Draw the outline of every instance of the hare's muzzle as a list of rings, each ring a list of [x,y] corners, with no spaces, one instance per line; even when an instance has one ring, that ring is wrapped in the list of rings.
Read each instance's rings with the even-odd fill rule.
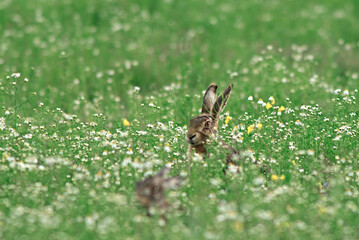
[[[196,135],[198,134],[194,133],[187,133],[186,139],[187,143],[191,144],[195,144]]]

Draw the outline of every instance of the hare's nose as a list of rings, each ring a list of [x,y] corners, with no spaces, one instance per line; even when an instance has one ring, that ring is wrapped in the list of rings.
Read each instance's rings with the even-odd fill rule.
[[[191,140],[197,135],[195,134],[191,136],[188,138]]]

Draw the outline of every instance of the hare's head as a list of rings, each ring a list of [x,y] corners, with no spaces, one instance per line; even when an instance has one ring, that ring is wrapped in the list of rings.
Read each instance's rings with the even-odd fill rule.
[[[191,119],[189,124],[189,128],[187,132],[186,139],[187,142],[192,145],[197,145],[205,143],[206,140],[212,136],[217,127],[218,121],[220,114],[223,110],[227,103],[231,93],[232,87],[231,83],[224,92],[217,98],[216,95],[217,85],[213,83],[208,87],[205,93],[203,99],[202,111],[201,114]]]

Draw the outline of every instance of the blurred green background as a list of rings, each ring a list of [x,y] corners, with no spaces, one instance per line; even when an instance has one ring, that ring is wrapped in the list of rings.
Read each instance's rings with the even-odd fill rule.
[[[357,87],[358,81],[353,74],[359,71],[359,26],[359,2],[355,0],[341,1],[296,1],[292,0],[216,1],[137,0],[131,1],[115,0],[41,1],[2,0],[0,4],[0,68],[3,78],[13,72],[20,72],[32,82],[23,92],[24,98],[28,98],[30,90],[37,91],[36,102],[21,109],[27,115],[32,114],[32,108],[41,101],[47,106],[59,107],[65,111],[77,114],[87,120],[86,114],[74,102],[79,101],[105,112],[111,112],[114,118],[132,114],[125,110],[131,106],[127,93],[135,86],[139,86],[143,95],[153,95],[165,85],[175,82],[182,85],[186,95],[204,89],[212,82],[218,82],[222,88],[234,81],[236,91],[242,101],[249,95],[274,95],[278,98],[294,97],[295,103],[323,102],[323,93],[304,86],[315,75],[319,75],[318,81],[325,85],[324,89]],[[268,46],[273,47],[273,64],[258,64],[258,58]],[[234,80],[229,78],[232,73],[237,73]],[[310,64],[299,62],[310,59]],[[290,79],[287,83],[283,83],[283,78]],[[10,101],[2,96],[1,101]],[[283,68],[279,73],[276,67]]]

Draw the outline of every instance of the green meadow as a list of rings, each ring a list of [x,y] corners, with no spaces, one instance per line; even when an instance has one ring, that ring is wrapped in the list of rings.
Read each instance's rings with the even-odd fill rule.
[[[359,239],[359,108],[357,103],[359,83],[359,2],[355,0],[340,1],[332,0],[255,0],[249,1],[217,0],[66,0],[58,1],[36,0],[0,0],[0,239],[287,239]],[[199,114],[204,92],[212,82],[217,83],[219,93],[233,83],[232,94],[220,118],[218,133],[208,144],[208,155],[187,157],[188,146],[185,137],[190,119]],[[180,176],[186,180],[178,189],[166,191],[166,196],[171,205],[164,222],[158,208],[152,207],[153,216],[148,216],[136,197],[136,182],[154,175],[165,166],[171,167],[170,176]],[[231,165],[225,175],[226,152],[220,149],[222,140],[242,153],[237,165]],[[266,174],[260,172],[254,162],[268,166],[270,172]]]

